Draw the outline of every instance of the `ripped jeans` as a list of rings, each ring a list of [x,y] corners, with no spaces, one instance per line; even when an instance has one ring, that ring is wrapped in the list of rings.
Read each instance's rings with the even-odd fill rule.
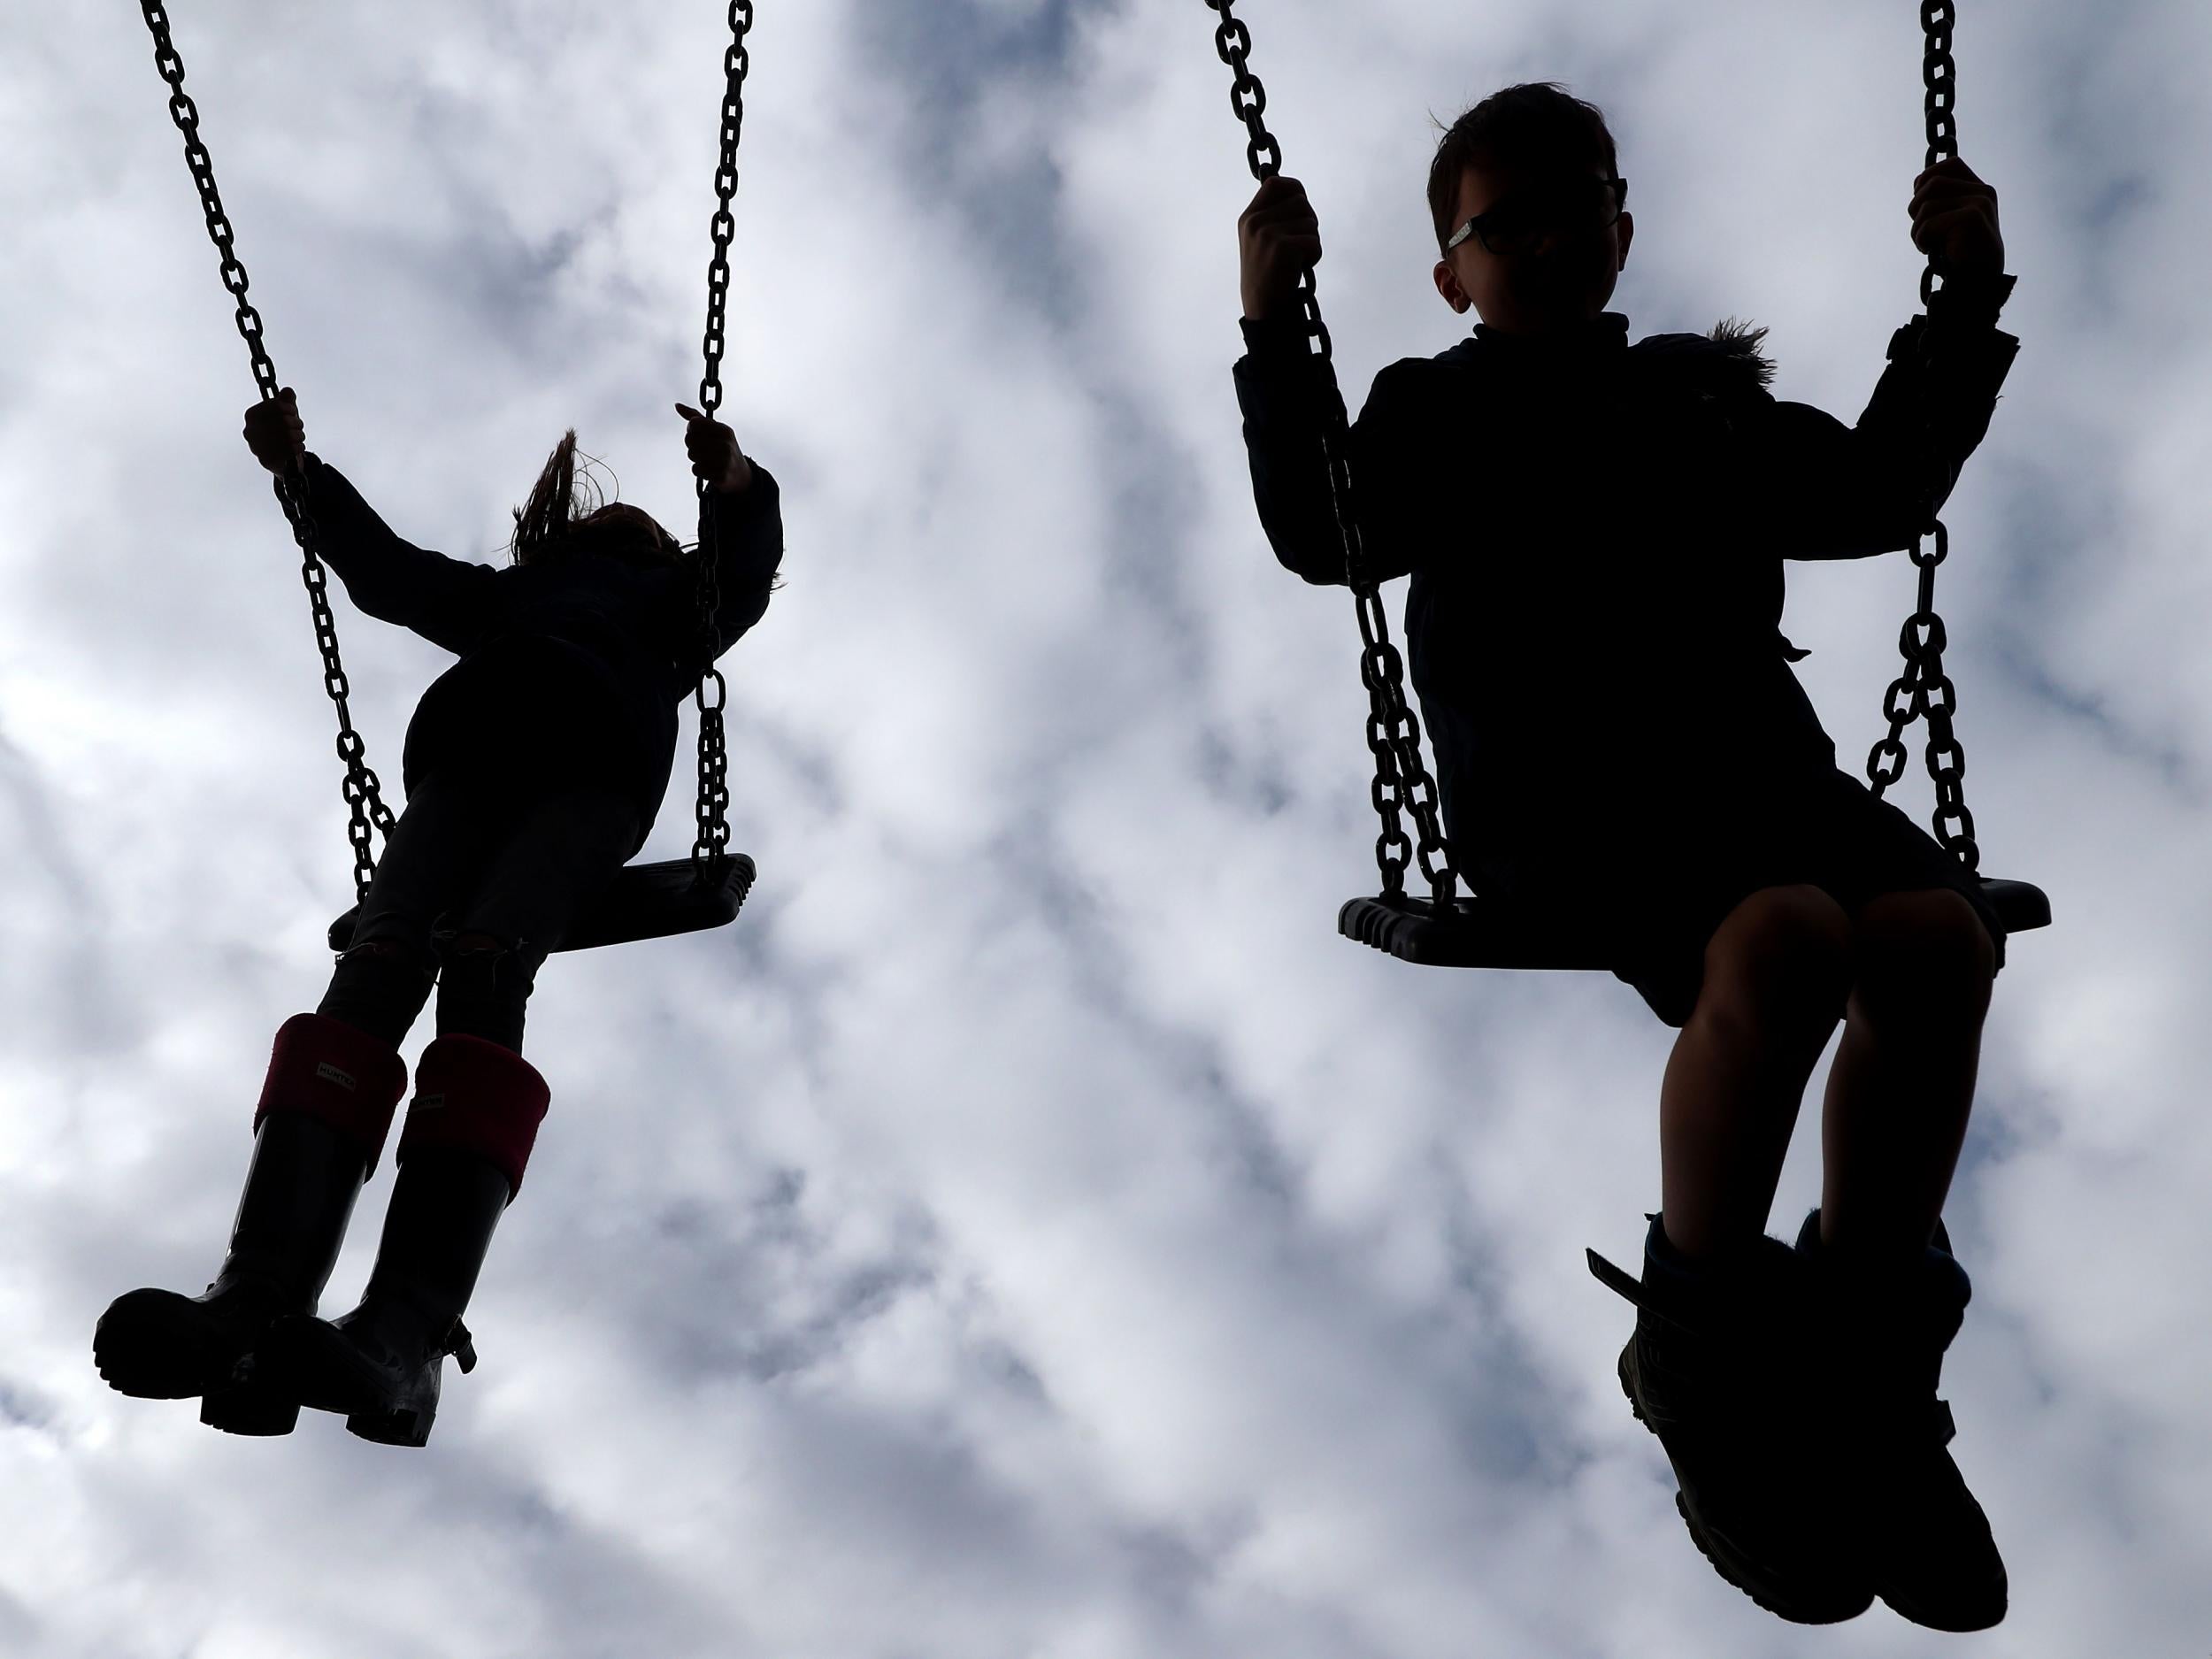
[[[567,788],[508,777],[438,772],[411,792],[387,841],[347,949],[341,953],[319,1010],[397,1046],[437,987],[436,1033],[471,1034],[520,1052],[525,1008],[537,971],[577,911],[624,864],[636,841],[636,817],[629,799],[603,789]]]

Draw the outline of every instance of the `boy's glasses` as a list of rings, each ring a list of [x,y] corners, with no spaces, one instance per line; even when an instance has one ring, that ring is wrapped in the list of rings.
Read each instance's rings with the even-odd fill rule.
[[[1628,181],[1622,177],[1607,180],[1582,180],[1561,186],[1521,192],[1485,213],[1470,219],[1443,244],[1446,254],[1472,235],[1494,256],[1514,256],[1532,250],[1547,227],[1568,231],[1604,228],[1616,221],[1624,207]]]

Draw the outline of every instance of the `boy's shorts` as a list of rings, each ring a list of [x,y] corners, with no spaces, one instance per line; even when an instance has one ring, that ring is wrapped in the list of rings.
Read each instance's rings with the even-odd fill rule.
[[[2006,929],[1972,874],[1901,810],[1838,768],[1789,786],[1735,812],[1704,820],[1693,838],[1655,814],[1660,831],[1606,862],[1605,912],[1627,917],[1614,935],[1618,951],[1616,976],[1634,987],[1664,1024],[1678,1027],[1687,1021],[1701,988],[1706,946],[1719,926],[1742,899],[1763,887],[1801,884],[1819,886],[1852,915],[1873,897],[1895,892],[1947,887],[1967,898],[1989,931],[1999,970],[2005,963]]]

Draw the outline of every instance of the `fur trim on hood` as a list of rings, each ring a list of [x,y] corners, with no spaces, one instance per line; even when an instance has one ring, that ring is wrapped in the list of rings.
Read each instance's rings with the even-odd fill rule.
[[[1742,360],[1762,388],[1770,385],[1774,373],[1774,364],[1758,349],[1770,330],[1766,327],[1730,317],[1715,324],[1708,337],[1724,354]]]

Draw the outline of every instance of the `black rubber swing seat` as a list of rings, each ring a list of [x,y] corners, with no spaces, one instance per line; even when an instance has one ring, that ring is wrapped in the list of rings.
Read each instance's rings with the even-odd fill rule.
[[[755,862],[748,855],[734,852],[705,865],[702,875],[689,857],[626,865],[579,915],[556,949],[568,951],[664,937],[722,926],[734,920],[757,875]],[[342,952],[350,944],[358,905],[334,919],[327,933],[330,949]]]
[[[1343,935],[1406,961],[1424,965],[1502,969],[1613,971],[1617,960],[1607,943],[1603,913],[1571,918],[1467,898],[1458,899],[1443,913],[1431,899],[1382,895],[1351,899],[1340,909],[1339,929]],[[1979,884],[2009,934],[2050,926],[2051,911],[2047,894],[2028,882],[1984,877]]]

